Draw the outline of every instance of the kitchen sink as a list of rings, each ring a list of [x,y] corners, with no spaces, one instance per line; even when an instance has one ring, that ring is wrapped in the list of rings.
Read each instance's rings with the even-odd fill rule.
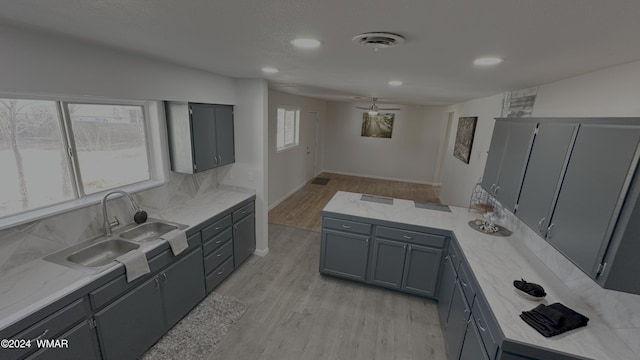
[[[90,246],[74,253],[67,257],[67,261],[89,267],[96,267],[105,265],[111,262],[118,257],[132,250],[139,248],[141,245],[118,239],[111,239]]]
[[[180,228],[176,225],[171,224],[164,222],[156,221],[152,221],[138,225],[130,229],[122,231],[117,235],[124,239],[139,242],[154,240],[158,239],[161,236],[171,231]]]
[[[120,256],[141,247],[142,243],[156,240],[161,236],[173,230],[178,229],[183,230],[188,227],[185,225],[168,222],[156,219],[148,219],[148,222],[139,225],[134,223],[127,225],[116,231],[111,235],[101,235],[87,240],[80,243],[47,256],[42,259],[60,265],[91,274],[96,274],[106,270],[116,265],[115,259]]]

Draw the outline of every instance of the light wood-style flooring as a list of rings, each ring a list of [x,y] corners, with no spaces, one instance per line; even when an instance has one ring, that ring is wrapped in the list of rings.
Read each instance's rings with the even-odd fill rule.
[[[327,185],[319,185],[308,183],[269,212],[269,223],[285,225],[308,230],[321,231],[321,210],[337,191],[346,191],[381,196],[411,200],[439,203],[439,187],[429,185],[405,182],[375,179],[327,173],[323,173],[317,176],[330,179]]]
[[[248,305],[248,309],[238,323],[233,326],[208,359],[213,360],[316,360],[344,359],[348,360],[397,359],[407,360],[416,359],[445,360],[446,356],[444,343],[438,318],[436,302],[426,299],[322,275],[319,270],[320,233],[279,225],[269,224],[269,253],[264,257],[253,256],[230,276],[216,291],[224,295],[235,297]]]

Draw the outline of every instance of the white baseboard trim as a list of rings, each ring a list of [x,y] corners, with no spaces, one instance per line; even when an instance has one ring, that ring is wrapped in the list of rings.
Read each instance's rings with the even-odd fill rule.
[[[429,182],[412,179],[397,178],[380,176],[367,174],[353,173],[341,171],[333,170],[323,170],[322,172],[338,174],[340,175],[353,176],[369,178],[384,180],[397,181],[407,182],[435,186],[440,186],[440,184],[438,183]]]
[[[301,184],[283,196],[278,200],[271,205],[269,206],[268,210],[270,211],[285,200],[303,187],[307,184],[307,181],[306,181]]]
[[[258,256],[263,257],[267,255],[269,251],[268,247],[267,249],[263,250],[260,250],[256,249],[253,253],[253,254]]]

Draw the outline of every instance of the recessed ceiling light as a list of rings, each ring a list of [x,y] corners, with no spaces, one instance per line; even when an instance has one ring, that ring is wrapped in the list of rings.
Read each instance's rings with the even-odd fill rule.
[[[371,32],[357,35],[351,40],[360,45],[368,47],[372,47],[375,49],[387,48],[401,45],[405,42],[405,38],[401,35],[392,33],[382,32]]]
[[[277,68],[273,67],[264,67],[261,69],[263,73],[270,74],[275,74],[279,72],[279,70]]]
[[[504,61],[503,60],[502,58],[494,57],[485,57],[483,58],[478,58],[474,60],[474,65],[483,66],[489,66],[496,65]]]
[[[388,82],[388,85],[394,87],[398,87],[403,85],[403,82],[398,80],[392,80]]]
[[[310,38],[297,38],[293,40],[290,43],[296,47],[306,49],[313,49],[317,48],[321,46],[322,42],[316,39]]]

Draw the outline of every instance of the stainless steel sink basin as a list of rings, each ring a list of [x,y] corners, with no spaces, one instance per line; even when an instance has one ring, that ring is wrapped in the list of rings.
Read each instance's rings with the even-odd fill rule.
[[[112,235],[103,235],[87,240],[75,245],[47,256],[43,258],[44,260],[91,274],[96,274],[106,270],[116,265],[115,259],[120,256],[130,251],[141,247],[141,243],[156,240],[161,236],[172,230],[177,229],[183,230],[188,227],[185,225],[168,222],[156,219],[148,219],[148,222],[138,225],[134,223],[123,227],[121,229],[114,231]]]
[[[67,257],[67,261],[89,267],[96,267],[108,264],[120,256],[132,250],[139,248],[140,245],[118,239],[111,239],[90,246],[74,253]]]
[[[173,230],[178,229],[178,226],[164,222],[157,221],[147,222],[127,230],[125,230],[117,234],[122,238],[133,241],[140,242],[155,240],[161,236]]]

